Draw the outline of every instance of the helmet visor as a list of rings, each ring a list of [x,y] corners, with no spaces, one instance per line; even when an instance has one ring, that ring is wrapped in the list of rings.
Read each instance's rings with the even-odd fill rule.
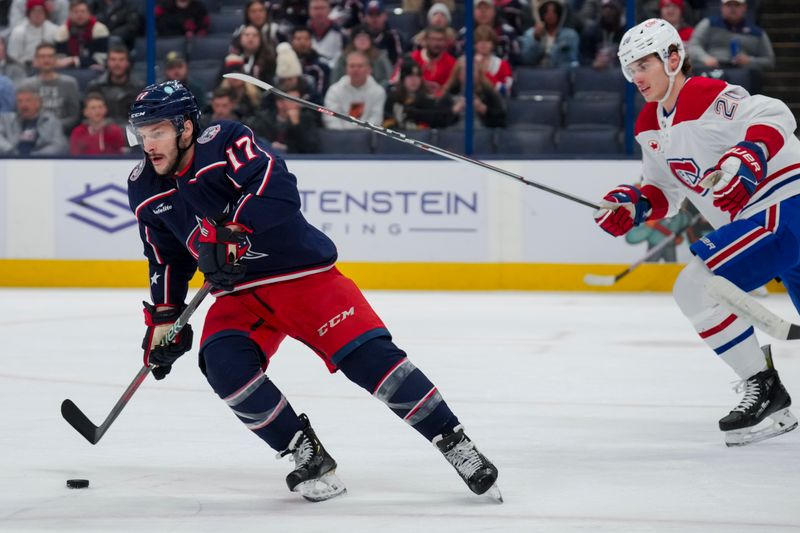
[[[180,136],[184,129],[184,116],[169,119],[159,118],[151,120],[139,121],[132,118],[126,126],[126,135],[129,146],[133,147],[143,145],[146,140],[153,141],[158,141],[175,136]],[[164,127],[158,127],[163,123]]]

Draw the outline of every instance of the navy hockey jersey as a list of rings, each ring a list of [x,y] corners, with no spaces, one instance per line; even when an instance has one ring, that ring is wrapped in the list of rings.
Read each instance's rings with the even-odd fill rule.
[[[153,303],[178,305],[184,302],[190,280],[197,267],[199,226],[200,220],[208,218],[220,224],[237,223],[249,230],[250,249],[241,260],[247,266],[246,277],[235,286],[234,292],[260,285],[298,278],[332,268],[337,258],[336,247],[327,236],[308,222],[300,212],[300,199],[295,176],[288,170],[284,161],[258,144],[251,129],[238,122],[221,121],[210,124],[196,140],[193,159],[172,177],[158,176],[147,157],[135,167],[128,180],[129,203],[137,219],[145,255],[149,261],[151,295]],[[214,295],[225,294],[215,290]]]

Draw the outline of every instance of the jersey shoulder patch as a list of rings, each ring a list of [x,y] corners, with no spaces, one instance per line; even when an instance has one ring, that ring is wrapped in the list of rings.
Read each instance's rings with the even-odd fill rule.
[[[215,124],[208,127],[204,130],[200,136],[197,141],[200,144],[206,144],[212,140],[218,135],[221,130],[221,126],[219,124]]]
[[[143,159],[134,167],[129,176],[129,181],[133,182],[137,180],[141,175],[146,163],[146,159]]]

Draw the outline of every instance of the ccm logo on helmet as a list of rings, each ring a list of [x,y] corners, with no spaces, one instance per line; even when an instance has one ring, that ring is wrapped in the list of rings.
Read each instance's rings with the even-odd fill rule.
[[[329,329],[336,326],[347,318],[354,315],[354,307],[351,308],[337,315],[324,324],[322,327],[318,328],[318,333],[320,337],[325,335]]]
[[[142,116],[146,114],[146,112],[139,112],[135,113],[130,114],[130,118],[136,118]]]

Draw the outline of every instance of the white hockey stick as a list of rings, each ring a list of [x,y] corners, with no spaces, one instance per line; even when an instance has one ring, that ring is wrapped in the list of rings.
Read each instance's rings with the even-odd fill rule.
[[[635,269],[653,257],[657,256],[660,252],[672,243],[675,239],[689,228],[698,222],[702,215],[698,214],[691,219],[687,225],[677,232],[669,234],[659,243],[648,251],[645,255],[629,266],[623,271],[615,275],[610,275],[586,274],[583,280],[585,284],[592,286],[611,286],[629,274]]]
[[[800,325],[785,320],[769,310],[750,295],[728,280],[720,276],[714,276],[706,283],[705,288],[709,295],[722,305],[730,309],[731,311],[754,324],[760,330],[779,340],[789,340],[800,339]]]
[[[392,139],[412,145],[422,150],[440,155],[449,159],[469,163],[514,179],[526,185],[531,186],[572,201],[596,209],[601,209],[598,205],[573,195],[527,179],[519,175],[484,162],[467,157],[406,136],[405,134],[367,122],[345,114],[337,112],[314,103],[288,94],[257,78],[242,73],[228,73],[222,77],[237,79],[261,88],[276,95],[294,102],[304,107],[326,115],[338,118]]]

